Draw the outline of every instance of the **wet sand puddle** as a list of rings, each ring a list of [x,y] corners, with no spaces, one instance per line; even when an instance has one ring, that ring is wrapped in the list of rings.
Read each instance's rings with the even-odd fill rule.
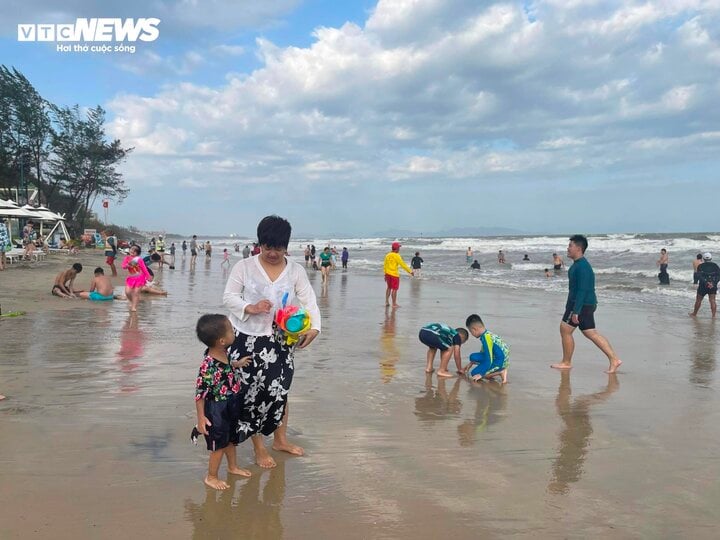
[[[8,537],[124,538],[138,532],[150,537],[197,538],[400,538],[589,537],[635,538],[672,537],[713,538],[720,515],[717,450],[720,436],[715,325],[708,320],[684,321],[659,311],[622,304],[602,304],[598,316],[599,326],[627,361],[617,376],[604,375],[604,359],[579,335],[573,373],[560,374],[546,367],[559,355],[558,320],[564,299],[545,293],[521,293],[435,284],[426,280],[402,280],[397,312],[383,308],[383,280],[336,271],[325,290],[316,274],[310,273],[324,318],[321,339],[296,355],[296,372],[291,395],[290,433],[308,452],[305,458],[278,457],[278,468],[266,472],[252,465],[252,479],[231,479],[231,489],[220,494],[205,489],[201,482],[207,460],[203,445],[191,446],[188,435],[194,422],[193,383],[203,350],[193,334],[198,315],[219,310],[226,277],[215,260],[210,268],[200,259],[194,273],[182,265],[158,279],[171,296],[144,301],[136,318],[128,315],[122,302],[109,307],[79,304],[2,323],[3,345],[0,379],[12,399],[0,404],[0,417],[5,437],[1,462],[0,506]],[[416,335],[426,322],[439,321],[458,326],[475,310],[511,345],[510,385],[474,384],[458,379],[441,380],[423,373],[425,352]],[[240,464],[252,462],[251,445],[240,446]],[[463,348],[463,356],[476,349],[472,339]]]

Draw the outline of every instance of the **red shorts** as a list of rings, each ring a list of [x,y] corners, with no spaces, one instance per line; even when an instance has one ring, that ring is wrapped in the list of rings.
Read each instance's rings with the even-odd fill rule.
[[[399,276],[392,276],[388,274],[385,274],[385,280],[387,285],[389,289],[394,290],[398,290],[399,288],[400,280]]]
[[[106,259],[106,264],[111,265],[114,263],[115,259],[115,257],[113,256],[107,256]]]

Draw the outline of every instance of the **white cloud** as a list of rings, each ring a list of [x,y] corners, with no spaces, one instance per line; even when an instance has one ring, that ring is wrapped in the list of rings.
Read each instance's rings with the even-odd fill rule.
[[[419,182],[435,179],[547,178],[595,171],[654,166],[683,159],[689,145],[667,142],[668,137],[694,141],[693,156],[713,155],[718,141],[709,135],[720,122],[715,102],[720,76],[707,65],[719,36],[720,9],[717,2],[681,1],[636,2],[538,1],[532,7],[532,18],[517,2],[481,3],[474,0],[381,0],[364,25],[348,23],[336,28],[318,27],[309,47],[280,47],[266,39],[258,39],[256,52],[263,66],[250,73],[228,74],[223,85],[173,84],[152,97],[119,95],[108,106],[114,117],[111,131],[127,145],[135,147],[127,173],[129,181],[140,183],[146,170],[169,182],[185,177],[224,186],[234,183],[274,184],[290,180],[297,186],[326,182],[366,185],[391,180]],[[173,66],[202,65],[208,54],[197,50],[197,56],[178,58]],[[148,63],[167,64],[167,60],[149,56]],[[568,30],[584,28],[588,35]]]

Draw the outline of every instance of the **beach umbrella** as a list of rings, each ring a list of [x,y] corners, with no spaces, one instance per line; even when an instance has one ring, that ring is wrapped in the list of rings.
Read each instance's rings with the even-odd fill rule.
[[[0,217],[23,218],[32,218],[37,216],[37,214],[18,207],[14,208],[10,207],[6,208],[0,207]]]
[[[0,199],[0,208],[19,208],[19,206],[13,201],[11,199],[5,200]]]

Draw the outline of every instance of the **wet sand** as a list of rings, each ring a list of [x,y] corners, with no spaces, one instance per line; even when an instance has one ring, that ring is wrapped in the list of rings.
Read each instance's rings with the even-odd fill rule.
[[[0,457],[0,515],[3,538],[290,538],[498,538],[510,535],[521,538],[714,538],[720,519],[720,405],[716,367],[719,332],[705,310],[697,321],[653,307],[601,302],[596,321],[625,362],[617,376],[606,376],[607,361],[593,345],[578,335],[574,370],[565,375],[547,367],[560,357],[558,325],[565,297],[543,292],[453,286],[402,277],[398,311],[385,310],[383,277],[335,271],[325,292],[318,274],[310,272],[324,318],[321,338],[298,356],[291,398],[290,434],[308,453],[303,459],[277,455],[278,468],[266,472],[253,465],[250,444],[238,448],[239,463],[254,471],[251,480],[231,478],[231,490],[218,494],[201,484],[208,458],[202,445],[192,446],[188,435],[194,422],[193,383],[203,351],[192,330],[200,313],[220,311],[225,278],[218,256],[208,267],[201,256],[194,274],[181,260],[156,280],[171,296],[142,301],[137,322],[128,317],[125,304],[98,305],[49,297],[52,270],[38,268],[0,273],[0,298],[4,309],[27,309],[28,316],[0,321],[0,391],[9,397],[0,406],[3,439]],[[420,325],[437,320],[460,326],[470,312],[478,312],[511,345],[510,384],[473,384],[456,378],[444,381],[424,374],[425,350],[416,338]],[[10,281],[25,283],[26,293],[11,301],[6,294]],[[95,264],[90,259],[79,282],[84,287]],[[463,348],[464,357],[474,350],[472,338]],[[51,278],[37,287],[43,271]]]

